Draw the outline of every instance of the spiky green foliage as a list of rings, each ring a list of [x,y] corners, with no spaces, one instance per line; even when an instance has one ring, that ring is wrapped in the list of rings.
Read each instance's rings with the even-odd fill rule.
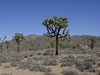
[[[45,19],[42,24],[46,27],[48,36],[52,37],[56,37],[56,55],[58,55],[58,41],[59,37],[62,38],[64,38],[69,39],[70,37],[69,32],[70,31],[66,29],[68,26],[68,22],[67,18],[63,17],[51,17],[53,18]]]
[[[6,47],[9,54],[9,50],[10,42],[9,41],[5,41]]]
[[[19,46],[21,43],[21,42],[25,40],[25,38],[23,34],[19,33],[15,33],[14,37],[13,35],[13,39],[18,45],[18,54],[20,50],[19,51]]]
[[[7,37],[5,35],[3,39],[0,37],[0,39],[1,45],[0,43],[1,50],[1,54],[2,52],[2,44],[3,46],[2,42],[4,42]]]
[[[68,27],[68,22],[67,18],[59,17],[52,17],[54,18],[45,19],[42,24],[45,26],[46,26],[49,36],[52,36],[50,37],[55,36],[56,36],[57,32],[60,36],[60,37],[71,36],[69,34],[69,30],[66,31],[66,27]],[[62,29],[62,33],[61,31]]]
[[[3,42],[4,42],[7,37],[5,35],[3,39],[0,37],[0,41]]]

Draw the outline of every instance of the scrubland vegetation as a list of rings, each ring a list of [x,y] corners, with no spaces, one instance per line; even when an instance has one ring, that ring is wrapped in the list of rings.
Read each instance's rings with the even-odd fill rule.
[[[33,73],[30,75],[35,75],[35,72],[39,72],[40,73],[36,75],[100,75],[100,37],[84,35],[78,36],[74,36],[70,37],[69,33],[69,29],[66,33],[66,27],[68,26],[67,22],[68,24],[67,18],[61,18],[63,17],[57,18],[59,17],[52,17],[54,18],[46,19],[43,21],[43,25],[45,25],[47,29],[48,33],[41,36],[34,35],[24,36],[23,34],[19,33],[17,33],[14,35],[12,40],[6,40],[7,37],[5,35],[3,39],[1,37],[0,40],[0,50],[1,48],[0,57],[0,75],[17,75],[15,71],[15,74],[14,71],[10,70],[10,72],[6,72],[1,69],[2,67],[4,70],[8,70],[12,68],[17,71],[18,70],[27,70]],[[64,29],[63,30],[61,33],[60,29]],[[25,75],[28,73],[24,74]],[[56,55],[55,53],[56,51]],[[4,65],[5,64],[7,65]]]

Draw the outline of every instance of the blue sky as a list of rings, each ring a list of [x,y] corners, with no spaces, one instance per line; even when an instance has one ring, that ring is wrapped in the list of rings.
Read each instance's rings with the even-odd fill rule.
[[[49,18],[55,16],[61,17],[59,16],[66,17],[67,17],[69,22],[69,26],[68,29],[70,30],[70,34],[73,35],[80,35],[84,34],[91,35],[100,36],[100,0],[0,0],[0,36],[6,35],[9,38],[7,39],[11,39],[13,35],[17,32],[18,33],[23,33],[24,35],[28,35],[32,34],[43,35],[41,34],[46,33],[46,28],[42,25],[42,21],[46,18]]]

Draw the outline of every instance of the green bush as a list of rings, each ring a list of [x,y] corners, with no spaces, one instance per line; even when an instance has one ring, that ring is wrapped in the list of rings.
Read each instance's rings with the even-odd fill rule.
[[[58,61],[54,59],[46,59],[45,61],[44,59],[43,65],[48,66],[54,66],[58,65]]]
[[[62,74],[65,75],[81,75],[80,71],[73,68],[70,68],[62,70]]]
[[[76,45],[77,50],[78,49],[82,48],[81,47],[81,46],[78,42]]]
[[[76,49],[76,46],[74,45],[73,44],[72,49]]]
[[[59,42],[59,46],[62,48],[66,48],[67,47],[65,43],[63,42]]]
[[[54,41],[48,44],[49,49],[50,48],[54,48],[55,46],[55,41]]]

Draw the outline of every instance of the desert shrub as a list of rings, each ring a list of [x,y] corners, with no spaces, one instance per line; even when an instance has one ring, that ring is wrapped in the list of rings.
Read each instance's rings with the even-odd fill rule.
[[[73,44],[72,49],[76,49],[76,45],[75,47]]]
[[[84,61],[93,63],[95,65],[97,62],[97,57],[90,57],[85,59],[84,60]]]
[[[78,49],[82,48],[81,47],[81,46],[78,42],[76,45],[77,50]]]
[[[0,57],[0,62],[3,63],[16,61],[19,61],[23,59],[20,53],[19,55],[15,53],[6,54],[5,52],[5,54],[1,54]]]
[[[78,64],[84,62],[84,61],[81,57],[77,57],[77,58],[74,64]]]
[[[79,71],[84,72],[85,68],[85,66],[83,64],[79,63],[75,65],[77,66],[76,67]]]
[[[73,64],[76,60],[76,58],[74,57],[68,57],[67,62],[72,62]]]
[[[55,59],[46,59],[43,63],[43,65],[48,66],[54,66],[58,65],[58,61]]]
[[[29,42],[30,45],[29,50],[33,50],[37,47],[36,46],[33,42]]]
[[[65,43],[63,42],[59,42],[59,46],[62,48],[66,48],[67,47]]]
[[[0,70],[0,75],[14,75],[12,73],[8,72],[1,72]]]
[[[11,63],[11,67],[17,67],[17,64],[13,63]]]
[[[51,72],[51,68],[47,68],[42,66],[40,69],[41,72]]]
[[[4,66],[4,68],[11,68],[9,67],[11,66],[8,65]]]
[[[40,51],[39,53],[38,51],[37,55],[41,55]]]
[[[84,62],[82,63],[78,63],[76,64],[76,68],[82,72],[84,72],[84,71],[89,69],[92,68],[92,63],[90,62]]]
[[[19,58],[21,57],[17,58],[12,56],[8,56],[7,59],[9,62],[19,61],[23,59]]]
[[[72,66],[74,64],[70,62],[63,62],[61,65],[61,67]]]
[[[29,68],[31,64],[30,64],[27,62],[23,62],[18,65],[18,69],[28,69]]]
[[[57,74],[49,72],[47,72],[43,75],[57,75]]]
[[[17,61],[13,61],[15,62],[11,62],[10,66],[11,64],[11,67],[16,67],[21,63]]]
[[[51,54],[51,52],[48,52],[48,51],[42,54],[45,56],[47,56]]]
[[[94,65],[90,62],[87,62],[83,65],[85,65],[85,69],[87,70],[93,67],[91,66]]]
[[[60,60],[60,63],[68,62],[74,64],[76,60],[76,58],[72,56],[67,56],[69,57],[65,57]]]
[[[28,53],[24,53],[22,54],[24,58],[27,58],[33,55],[33,52],[26,52]]]
[[[89,69],[88,72],[100,72],[100,70],[97,69],[97,67],[93,67]]]
[[[100,67],[100,63],[97,63],[97,66]]]
[[[34,64],[36,65],[31,65],[29,68],[30,71],[37,71],[46,72],[50,72],[51,70],[52,69],[48,68],[42,66],[38,64]]]
[[[41,56],[38,56],[36,55],[31,57],[33,58],[31,59],[36,60],[41,60]]]
[[[29,50],[32,50],[41,49],[41,45],[39,44],[33,44],[35,43],[31,44]]]
[[[67,62],[67,58],[69,57],[62,57],[60,61],[60,63]]]
[[[77,70],[72,68],[70,68],[62,70],[62,74],[65,75],[81,75],[80,71]]]
[[[42,55],[45,56],[51,56],[54,52],[54,50],[53,49],[49,49],[45,51],[44,51]]]
[[[71,48],[71,44],[69,42],[66,46],[66,48]]]
[[[32,57],[28,57],[27,61],[25,62],[28,64],[32,64],[33,60],[33,58]]]
[[[91,73],[85,72],[83,72],[82,75],[91,75]]]
[[[83,56],[77,56],[77,60],[78,58],[81,59],[85,59],[87,57]]]
[[[22,54],[13,52],[8,56],[12,57],[22,59],[23,58]]]
[[[29,68],[30,71],[38,71],[40,67],[40,65],[38,64],[34,64],[36,65],[31,65]]]
[[[25,62],[21,62],[19,66],[18,65],[18,69],[28,69],[29,68],[32,63],[33,65],[33,61],[32,57],[28,57],[27,61]]]
[[[51,44],[49,42],[48,47],[51,48],[52,48]]]
[[[8,62],[7,58],[5,56],[1,56],[0,59],[0,63],[4,63]]]
[[[54,48],[55,46],[55,41],[54,41],[48,44],[49,49],[50,48]]]
[[[47,68],[35,63],[32,63],[28,61],[26,62],[22,62],[18,67],[18,69],[29,69],[31,71],[37,71],[46,72],[50,72],[52,70],[49,68]]]
[[[28,58],[28,55],[24,55],[24,58]]]

